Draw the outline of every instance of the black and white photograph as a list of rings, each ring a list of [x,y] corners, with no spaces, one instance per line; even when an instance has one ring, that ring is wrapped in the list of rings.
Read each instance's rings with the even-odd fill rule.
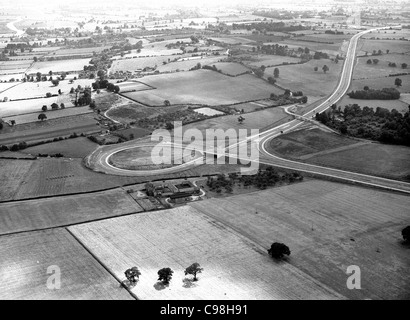
[[[410,0],[51,0],[0,0],[0,300],[136,300],[136,307],[152,302],[143,318],[172,316],[176,319],[226,316],[256,318],[257,305],[268,313],[280,308],[273,300],[410,300]]]

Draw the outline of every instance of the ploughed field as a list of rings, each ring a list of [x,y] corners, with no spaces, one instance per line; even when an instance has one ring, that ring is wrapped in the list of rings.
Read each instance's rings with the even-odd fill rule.
[[[124,280],[124,271],[131,266],[138,266],[142,274],[137,285],[130,290],[140,299],[245,299],[333,299],[342,297],[326,286],[316,281],[288,263],[275,263],[267,254],[265,248],[254,243],[218,221],[203,214],[191,207],[186,206],[178,208],[123,217],[69,227],[70,232],[117,277]],[[198,262],[205,269],[198,277],[198,282],[192,282],[192,276],[184,276],[184,269],[194,262]],[[157,270],[169,266],[174,272],[172,280],[167,287],[157,281]]]
[[[219,105],[224,105],[267,98],[273,93],[280,94],[281,90],[251,75],[245,75],[237,77],[229,77],[213,71],[205,70],[198,70],[190,72],[148,76],[143,79],[146,84],[156,88],[157,89],[138,92],[125,93],[124,95],[129,98],[150,106],[163,106],[165,100],[169,100],[171,104],[196,104]]]
[[[271,242],[283,242],[290,248],[291,254],[285,264],[278,264],[282,267],[288,264],[311,276],[320,283],[351,299],[410,299],[410,277],[407,269],[410,262],[409,247],[403,244],[401,230],[409,224],[409,211],[410,201],[409,196],[320,180],[311,180],[305,182],[238,196],[194,202],[188,205],[221,222],[257,243],[269,248]],[[348,277],[347,267],[352,265],[359,266],[361,271],[361,290],[349,290],[346,285]],[[275,286],[276,282],[270,285]]]

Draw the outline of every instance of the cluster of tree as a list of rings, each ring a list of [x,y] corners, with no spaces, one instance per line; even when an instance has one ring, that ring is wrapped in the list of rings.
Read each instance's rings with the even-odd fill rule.
[[[226,192],[230,193],[233,191],[233,187],[235,179],[234,177],[227,179],[225,175],[221,174],[219,174],[216,178],[210,177],[208,176],[206,184],[212,192],[213,191],[214,191],[221,194],[222,188],[225,188]]]
[[[138,281],[142,273],[141,272],[138,267],[133,267],[128,269],[124,273],[126,278],[131,286],[135,285]],[[168,267],[160,269],[157,273],[158,275],[158,281],[160,281],[164,284],[169,284],[172,278],[174,272],[171,268]],[[199,263],[195,262],[184,270],[184,275],[193,275],[193,281],[198,281],[197,274],[202,272],[204,268],[201,268]],[[124,282],[121,284],[125,285]]]
[[[367,62],[367,64],[372,64],[373,63],[374,64],[378,64],[379,60],[377,59],[368,59]]]
[[[335,30],[336,31],[331,30],[327,30],[326,29],[325,34],[342,35],[345,33],[343,31],[339,31]]]
[[[275,93],[271,93],[270,98],[271,100],[281,102],[278,104],[282,105],[286,103],[307,103],[308,99],[307,96],[303,96],[303,92],[301,98],[297,98],[298,94],[296,97],[290,94],[293,93],[288,89],[286,89],[284,93],[281,95],[276,95]],[[298,91],[297,94],[301,93],[301,91]]]
[[[258,46],[254,49],[251,50],[256,51],[263,53],[263,54],[274,55],[286,56],[288,55],[288,51],[289,49],[287,45],[271,44],[273,45],[264,45]]]
[[[239,178],[239,182],[243,184],[245,187],[250,186],[254,186],[262,190],[268,187],[273,186],[277,183],[281,182],[285,182],[292,183],[296,181],[303,181],[303,176],[296,172],[291,173],[287,173],[280,175],[274,168],[269,166],[265,170],[259,169],[256,175],[244,175]]]
[[[237,24],[233,23],[232,25],[232,29],[235,30],[241,30],[245,29],[249,31],[254,30],[264,33],[269,32],[291,32],[303,30],[308,30],[311,28],[300,25],[288,25],[281,21],[282,22],[258,22],[242,24]]]
[[[289,256],[291,252],[290,251],[289,247],[282,243],[275,242],[274,244],[273,242],[270,249],[268,249],[268,254],[273,257],[272,258],[277,259],[281,259],[285,256],[283,255],[287,255]]]
[[[120,87],[119,86],[109,82],[107,79],[97,79],[93,84],[92,82],[92,87],[94,90],[103,89],[107,89],[108,91],[117,93],[120,91]]]
[[[313,59],[319,60],[320,59],[329,59],[329,55],[328,54],[324,52],[316,51],[313,56]]]
[[[316,119],[328,126],[340,131],[341,133],[360,138],[375,140],[385,143],[406,145],[410,146],[410,106],[408,111],[403,114],[399,112],[395,109],[389,110],[385,108],[377,107],[375,112],[373,109],[366,106],[362,108],[356,104],[345,106],[344,111],[338,110],[334,107],[327,111],[316,114]],[[342,117],[343,121],[337,120]]]
[[[254,15],[263,17],[268,18],[282,20],[290,20],[294,18],[299,17],[294,13],[296,12],[291,12],[283,10],[276,10],[270,9],[272,10],[257,10],[252,13]]]
[[[90,105],[92,101],[91,94],[91,88],[88,87],[83,90],[82,95],[80,92],[80,97],[75,99],[75,106],[83,106]]]
[[[38,156],[39,157],[50,157],[59,158],[64,157],[64,155],[60,153],[52,154],[43,154],[39,153]]]
[[[371,100],[375,99],[380,100],[392,100],[399,99],[400,97],[400,93],[397,89],[393,88],[384,88],[380,90],[374,89],[370,89],[366,90],[357,90],[355,91],[353,90],[347,94],[350,98],[359,99]]]

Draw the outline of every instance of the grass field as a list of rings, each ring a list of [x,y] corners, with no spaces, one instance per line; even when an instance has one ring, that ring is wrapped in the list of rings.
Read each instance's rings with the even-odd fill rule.
[[[11,300],[72,300],[121,299],[125,300],[133,298],[124,289],[120,288],[119,284],[72,236],[66,229],[55,229],[39,232],[34,232],[0,237],[0,253],[2,257],[0,261],[0,299]],[[47,288],[47,280],[52,274],[47,274],[47,269],[51,266],[56,266],[60,268],[61,274],[61,286],[59,290],[51,290]],[[57,274],[54,269],[53,274]]]
[[[17,232],[38,230],[40,229],[51,228],[79,223],[110,217],[139,212],[144,211],[136,202],[121,189],[116,189],[97,193],[56,197],[45,199],[31,200],[5,203],[1,204],[0,227],[0,234],[8,234]]]
[[[325,132],[319,129],[311,129],[309,130],[300,130],[285,134],[271,140],[268,145],[268,150],[286,157],[298,159],[297,158],[313,153],[324,151],[331,149],[352,145],[357,143],[357,140],[346,138],[333,133]]]
[[[3,92],[2,95],[7,96],[10,100],[19,99],[23,99],[39,97],[45,97],[48,92],[54,94],[58,94],[58,90],[61,90],[63,94],[67,95],[72,87],[77,88],[78,84],[79,85],[84,88],[86,86],[90,86],[96,80],[84,79],[79,79],[70,84],[68,80],[60,81],[58,86],[54,86],[51,81],[31,82],[20,83],[20,84]]]
[[[268,68],[271,66],[276,66],[281,65],[285,63],[296,63],[300,61],[300,59],[298,58],[290,57],[286,56],[264,55],[259,55],[255,56],[252,56],[252,61],[245,61],[243,62],[251,67],[260,67],[263,65]],[[271,75],[273,75],[273,68],[271,71]],[[270,73],[269,72],[265,70],[266,73]]]
[[[74,226],[68,229],[119,278],[124,278],[124,270],[131,265],[139,266],[142,274],[138,283],[131,291],[142,300],[156,299],[219,299],[223,300],[230,299],[246,300],[251,299],[331,299],[340,297],[331,290],[315,281],[288,263],[277,264],[269,258],[264,248],[254,244],[229,228],[189,207],[181,207],[170,210],[146,213]],[[183,270],[194,262],[198,262],[205,270],[198,276],[199,282],[188,281],[192,277],[185,277]],[[157,282],[157,271],[164,267],[169,267],[175,271],[169,286],[163,286]]]
[[[377,52],[380,48],[384,54],[388,48],[389,51],[390,49],[390,53],[403,53],[410,52],[410,44],[408,41],[396,40],[359,40],[357,50],[363,52],[368,52],[369,55],[371,55],[375,49]]]
[[[216,105],[229,104],[252,100],[267,98],[273,92],[279,94],[280,90],[250,75],[246,75],[234,78],[226,76],[216,72],[205,70],[198,70],[190,72],[151,76],[144,77],[144,83],[157,88],[156,90],[126,93],[126,96],[148,105],[157,106],[164,105],[164,100],[168,100],[173,104],[199,104]]]
[[[82,158],[86,156],[96,149],[98,145],[87,138],[83,137],[79,137],[74,139],[69,139],[45,144],[27,148],[21,151],[24,153],[35,155],[40,154],[53,154],[60,153],[64,155],[64,157],[71,158]]]
[[[69,108],[73,106],[69,95],[62,95],[60,96],[45,98],[31,99],[16,101],[11,101],[0,103],[0,117],[4,118],[8,118],[14,116],[18,117],[25,114],[32,114],[31,117],[38,118],[31,113],[38,113],[42,112],[42,106],[46,105],[49,110],[51,109],[51,104],[56,103],[60,106],[61,103],[64,103],[65,107]],[[24,121],[23,123],[32,121],[27,121],[27,117],[23,117]],[[20,123],[16,119],[16,125]],[[52,112],[57,111],[56,109]]]
[[[410,55],[404,54],[385,54],[380,56],[371,56],[358,58],[358,62],[355,67],[353,74],[353,79],[371,79],[383,77],[393,74],[410,72],[410,68],[408,69],[402,69],[401,64],[405,63],[410,66]],[[367,64],[368,59],[378,59],[379,61],[376,65],[372,64]],[[397,67],[388,67],[389,62],[396,63]]]
[[[168,62],[168,59],[173,60],[179,57],[170,55],[168,56],[164,56],[144,57],[118,60],[114,60],[110,69],[110,72],[123,71],[123,72],[128,71],[133,72],[146,67],[152,67],[163,65],[163,62]]]
[[[305,161],[309,163],[341,169],[361,173],[379,176],[396,179],[404,179],[405,177],[410,175],[410,148],[405,146],[389,145],[375,143],[363,145],[350,149],[312,157]]]
[[[369,88],[376,89],[390,88],[393,87],[402,93],[410,93],[410,75],[403,75],[405,76],[384,77],[371,79],[353,80],[349,88],[348,92],[352,90],[363,90],[364,86],[369,86]],[[402,81],[402,86],[397,88],[394,84],[395,78],[400,78]]]
[[[124,150],[114,154],[110,158],[110,164],[114,165],[115,167],[130,170],[154,170],[162,168],[167,168],[187,162],[195,159],[196,158],[201,157],[201,154],[197,152],[191,153],[187,158],[183,157],[184,153],[180,148],[176,151],[171,151],[170,157],[166,157],[166,155],[159,155],[156,157],[152,147],[138,147],[130,149]],[[178,151],[182,151],[181,152],[180,155]]]
[[[97,132],[102,130],[95,118],[94,114],[81,114],[73,116],[53,119],[41,122],[42,121],[33,122],[19,125],[18,123],[14,126],[10,127],[6,126],[3,128],[3,132],[0,136],[0,144],[5,144],[7,145],[23,141],[29,142],[30,141],[40,141],[58,137],[68,136],[74,133],[80,134],[83,133]]]
[[[40,72],[47,75],[49,71],[58,72],[67,71],[65,72],[78,71],[83,70],[83,68],[86,64],[88,67],[90,59],[89,58],[85,59],[79,59],[59,60],[39,62],[34,63],[32,67],[27,70],[27,73],[35,73]]]
[[[238,63],[221,62],[220,63],[216,63],[214,64],[219,71],[220,69],[222,73],[227,74],[232,76],[236,76],[244,73],[251,70]]]
[[[199,57],[194,59],[190,59],[173,62],[165,64],[158,65],[157,70],[161,72],[170,72],[178,70],[181,71],[187,71],[192,68],[196,66],[199,62],[202,65],[200,66],[217,64],[217,62],[224,58],[220,56],[215,56],[217,57]]]
[[[342,111],[346,105],[353,104],[357,104],[362,107],[367,106],[376,110],[377,107],[385,108],[390,110],[395,109],[398,111],[403,113],[409,111],[408,104],[400,100],[369,100],[353,99],[348,96],[344,96],[337,104],[337,105],[342,107]]]
[[[47,117],[47,120],[55,119],[73,116],[85,114],[93,113],[93,110],[88,107],[90,106],[71,108],[70,106],[71,102],[70,100],[68,105],[63,99],[57,99],[57,103],[60,103],[64,101],[66,107],[65,109],[51,110],[45,113]],[[17,124],[23,124],[40,121],[42,120],[38,120],[38,115],[43,111],[34,110],[38,113],[33,113],[20,115],[16,116],[4,117],[2,119],[7,122],[11,120],[15,120]]]
[[[229,226],[255,242],[267,247],[273,242],[282,242],[289,246],[291,253],[287,263],[316,279],[320,283],[351,299],[410,299],[410,277],[407,271],[410,262],[409,247],[402,244],[401,229],[409,223],[408,210],[410,200],[408,196],[379,191],[337,183],[317,180],[309,181],[244,195],[240,195],[221,199],[213,199],[191,203],[190,206]],[[346,272],[349,265],[358,265],[361,271],[361,290],[349,290],[346,285],[349,276]]]
[[[359,140],[325,132],[319,129],[301,130],[286,134],[271,140],[267,146],[269,151],[291,159],[300,159],[308,163],[361,173],[396,179],[401,179],[410,174],[410,148],[403,146],[379,144],[364,140]]]
[[[280,73],[276,83],[285,88],[291,89],[293,91],[301,91],[306,95],[321,97],[328,95],[336,88],[340,75],[343,63],[341,61],[337,64],[328,60],[320,59],[322,60],[312,60],[306,63],[297,65],[283,66],[278,67]],[[273,74],[273,68],[267,68],[265,71],[265,77],[272,76]],[[330,69],[325,75],[322,70],[323,65],[327,65]],[[318,71],[314,72],[314,67],[318,66]]]

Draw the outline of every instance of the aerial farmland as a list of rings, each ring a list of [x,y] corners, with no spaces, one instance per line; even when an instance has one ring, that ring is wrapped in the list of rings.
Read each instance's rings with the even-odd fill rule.
[[[276,312],[272,300],[408,300],[410,296],[409,258],[410,236],[410,6],[408,1],[299,1],[207,1],[134,2],[125,0],[31,2],[27,0],[4,1],[0,8],[0,300],[140,300],[136,310],[146,317],[162,315],[200,316],[211,307],[222,315],[233,301],[240,302],[234,310],[254,319]],[[143,303],[155,299],[153,306]]]

